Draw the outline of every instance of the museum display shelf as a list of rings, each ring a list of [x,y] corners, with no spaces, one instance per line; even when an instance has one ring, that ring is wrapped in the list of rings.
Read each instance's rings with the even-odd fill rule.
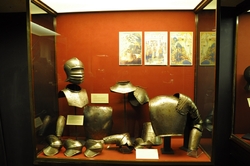
[[[82,153],[76,155],[71,157],[66,157],[64,154],[66,148],[62,147],[59,153],[53,156],[46,156],[42,151],[38,153],[37,158],[37,163],[45,163],[49,162],[56,163],[60,162],[75,163],[92,163],[115,164],[120,164],[118,163],[127,164],[135,164],[156,165],[160,165],[164,164],[166,165],[175,163],[176,164],[185,163],[188,165],[209,165],[210,161],[210,156],[200,146],[199,149],[200,155],[196,157],[192,157],[188,156],[186,151],[180,149],[183,142],[183,138],[179,137],[172,137],[171,144],[174,154],[161,154],[161,148],[163,148],[163,145],[153,146],[149,149],[156,149],[158,153],[158,159],[150,159],[150,155],[149,158],[141,159],[136,158],[136,148],[131,153],[127,154],[122,153],[118,151],[118,146],[112,144],[108,145],[104,145],[102,152],[98,155],[94,157],[90,158],[86,157],[84,154],[86,147],[83,146]],[[207,140],[202,140],[205,142]],[[147,149],[149,148],[144,148]]]

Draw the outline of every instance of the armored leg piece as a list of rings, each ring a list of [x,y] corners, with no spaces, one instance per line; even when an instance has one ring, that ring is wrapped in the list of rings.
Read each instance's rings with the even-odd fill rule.
[[[65,117],[61,115],[58,117],[56,128],[56,136],[61,137],[64,129],[65,123]]]

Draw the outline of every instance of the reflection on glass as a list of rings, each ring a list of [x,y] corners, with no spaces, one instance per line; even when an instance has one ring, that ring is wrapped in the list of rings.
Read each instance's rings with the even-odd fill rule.
[[[32,32],[31,39],[32,43],[31,48],[33,73],[34,91],[35,123],[36,129],[35,129],[37,140],[37,151],[40,151],[44,146],[42,143],[47,135],[55,133],[56,124],[56,120],[58,115],[57,108],[57,95],[56,91],[57,87],[55,71],[55,35],[59,35],[54,32],[53,17],[42,10],[36,7],[32,3],[31,8],[31,28]]]
[[[204,130],[203,129],[203,134],[202,138],[200,142],[201,146],[207,153],[207,154],[211,156],[212,150],[212,144],[213,122],[214,101],[215,97],[215,61],[216,57],[215,52],[216,39],[215,22],[215,4],[217,3],[213,2],[210,4],[197,14],[198,19],[197,26],[197,64],[196,73],[197,71],[196,80],[196,104],[200,112],[202,117]]]

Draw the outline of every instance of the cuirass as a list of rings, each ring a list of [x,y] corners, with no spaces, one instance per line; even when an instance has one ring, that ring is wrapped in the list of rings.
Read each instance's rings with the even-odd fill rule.
[[[87,93],[85,89],[81,89],[80,91],[73,91],[67,88],[66,88],[62,90],[61,90],[64,94],[67,100],[69,106],[74,106],[79,108],[83,108],[84,106],[88,104],[88,98]]]
[[[111,107],[101,106],[88,106],[84,107],[84,113],[83,111],[84,117],[84,127],[86,136],[88,139],[92,139],[99,140],[104,138],[102,137],[105,137],[110,134],[112,127],[113,123],[112,118],[112,109]]]
[[[177,97],[173,96],[159,96],[152,98],[149,102],[149,107],[150,117],[153,129],[156,135],[161,137],[165,136],[169,136],[182,135],[184,132],[184,130],[186,123],[187,116],[185,116],[179,113],[176,109],[179,100]]]

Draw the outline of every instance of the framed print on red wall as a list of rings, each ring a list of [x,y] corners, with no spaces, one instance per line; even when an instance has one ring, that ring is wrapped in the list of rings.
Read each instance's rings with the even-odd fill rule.
[[[119,65],[142,65],[142,32],[138,32],[133,31],[129,32],[119,32]]]
[[[167,50],[168,42],[168,32],[155,31],[153,32],[144,32],[144,64],[147,65],[167,65],[168,57],[168,48]]]
[[[188,66],[192,65],[193,59],[193,32],[170,32],[170,65],[184,65]]]

